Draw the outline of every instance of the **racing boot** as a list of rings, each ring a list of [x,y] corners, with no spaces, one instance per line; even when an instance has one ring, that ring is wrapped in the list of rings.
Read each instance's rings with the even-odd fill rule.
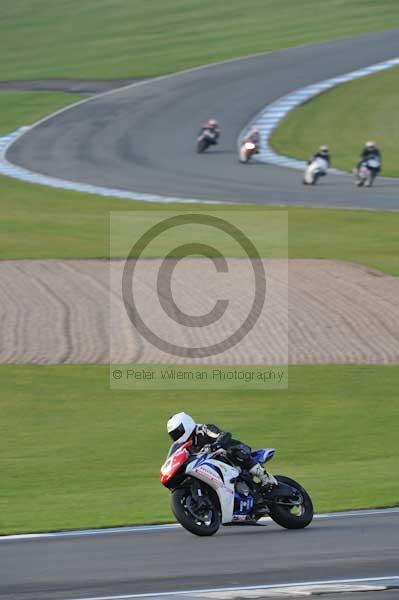
[[[275,479],[273,475],[267,473],[260,463],[256,463],[249,471],[252,476],[257,477],[260,481],[263,489],[268,492],[277,484],[277,480]]]

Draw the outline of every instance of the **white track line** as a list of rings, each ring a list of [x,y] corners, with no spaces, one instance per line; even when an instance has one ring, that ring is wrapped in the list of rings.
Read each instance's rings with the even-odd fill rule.
[[[12,133],[0,138],[0,174],[31,183],[43,185],[54,188],[72,190],[86,193],[129,200],[139,200],[149,202],[176,203],[225,204],[221,202],[196,199],[185,199],[174,197],[136,192],[81,183],[44,175],[15,165],[7,160],[6,153],[14,142],[30,130],[60,114],[92,100],[92,96],[63,108],[36,122],[30,127],[23,127]],[[239,143],[250,126],[256,125],[260,130],[263,138],[266,142],[266,147],[262,149],[256,160],[281,166],[303,170],[305,163],[294,159],[276,154],[269,146],[269,141],[271,133],[285,116],[293,109],[308,100],[333,87],[346,82],[399,65],[399,57],[309,86],[286,95],[265,108],[252,120],[250,124],[239,136]],[[237,59],[232,59],[198,67],[169,75],[158,77],[157,80],[180,76],[195,71],[208,69],[235,61],[245,60],[251,57],[244,57]],[[123,88],[127,89],[148,84],[155,79],[133,83]],[[119,90],[111,90],[93,97],[97,98],[107,96],[117,92]]]
[[[171,524],[151,525],[119,527],[100,529],[75,530],[56,532],[33,533],[21,534],[16,534],[0,536],[0,542],[24,540],[35,540],[56,538],[77,537],[127,533],[146,533],[169,530],[180,529],[181,527],[178,523]],[[357,517],[375,516],[393,514],[399,514],[399,508],[394,507],[385,509],[371,509],[315,514],[314,519],[331,519]],[[271,518],[263,518],[261,522],[270,522]]]
[[[67,599],[70,600],[126,600],[136,598],[150,598],[184,596],[196,595],[200,599],[202,594],[215,594],[220,593],[254,591],[281,590],[293,588],[302,588],[303,590],[318,586],[338,586],[353,584],[366,584],[386,582],[386,586],[390,584],[395,586],[399,585],[399,576],[395,575],[394,576],[374,577],[345,579],[327,580],[321,580],[302,582],[262,585],[257,585],[238,587],[212,588],[169,592],[165,592],[138,594],[131,594]],[[375,589],[374,585],[369,589]]]
[[[273,151],[270,145],[270,138],[272,133],[286,116],[290,112],[302,104],[327,91],[341,84],[345,83],[376,73],[392,68],[399,65],[399,58],[395,58],[383,62],[317,83],[287,94],[266,107],[252,119],[250,123],[241,133],[237,144],[240,145],[243,138],[252,127],[257,127],[260,131],[262,139],[262,146],[259,153],[256,157],[257,161],[300,170],[305,168],[306,162],[289,157],[280,155]],[[330,170],[338,175],[342,172],[332,169]]]

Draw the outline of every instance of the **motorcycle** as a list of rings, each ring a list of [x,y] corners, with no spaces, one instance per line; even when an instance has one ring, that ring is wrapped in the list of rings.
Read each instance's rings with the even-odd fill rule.
[[[305,184],[315,185],[319,178],[327,174],[328,164],[326,160],[320,157],[317,157],[310,162],[305,170],[303,181],[304,185]]]
[[[210,129],[204,129],[201,133],[197,139],[197,151],[198,153],[202,153],[207,150],[207,149],[210,145],[214,145],[216,141],[216,134]]]
[[[355,169],[356,177],[356,184],[359,188],[365,185],[368,187],[372,186],[374,180],[377,175],[381,165],[380,159],[376,156],[377,157],[371,157],[361,163],[359,169],[356,171]]]
[[[310,496],[301,485],[289,477],[278,475],[274,477],[275,485],[268,491],[259,483],[254,481],[250,474],[244,471],[230,460],[225,450],[219,449],[215,451],[205,448],[199,454],[191,454],[188,449],[193,443],[189,441],[183,444],[176,443],[171,446],[166,460],[161,469],[160,482],[171,491],[171,505],[172,511],[178,522],[191,533],[200,536],[210,536],[216,533],[222,525],[256,525],[260,518],[269,516],[279,525],[288,529],[301,529],[309,525],[313,518],[313,506]],[[261,464],[268,462],[275,454],[275,448],[266,448],[252,452],[252,457]]]
[[[239,161],[242,163],[247,163],[251,158],[257,152],[257,148],[255,144],[253,142],[247,141],[240,146],[239,153]]]

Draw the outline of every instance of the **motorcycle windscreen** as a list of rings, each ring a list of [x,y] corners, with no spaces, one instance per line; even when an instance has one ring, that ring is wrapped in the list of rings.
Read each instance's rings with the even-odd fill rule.
[[[169,449],[168,453],[166,458],[168,458],[178,450],[183,444],[183,443],[174,442]]]

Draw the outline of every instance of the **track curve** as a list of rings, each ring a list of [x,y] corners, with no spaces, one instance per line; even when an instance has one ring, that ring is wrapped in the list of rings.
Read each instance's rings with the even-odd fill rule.
[[[228,202],[393,209],[399,209],[399,180],[380,179],[373,190],[355,189],[349,176],[332,175],[314,189],[301,188],[299,173],[270,165],[241,165],[237,163],[236,141],[240,132],[250,119],[267,104],[296,89],[376,63],[399,55],[399,29],[381,33],[274,52],[213,65],[146,82],[96,97],[47,119],[17,140],[7,152],[7,159],[13,163],[40,173],[69,180],[144,193],[158,194],[171,197]],[[195,155],[194,142],[199,123],[211,115],[217,117],[223,126],[223,137],[217,149],[202,156]]]
[[[23,541],[1,540],[0,545],[0,598],[10,600],[57,600],[148,593],[162,592],[216,587],[273,584],[324,579],[337,579],[361,577],[382,577],[397,574],[399,561],[399,513],[387,511],[379,514],[332,515],[327,518],[316,519],[306,530],[286,531],[271,522],[264,527],[247,527],[225,528],[212,538],[197,538],[180,528],[101,534],[90,537],[67,537]]]

